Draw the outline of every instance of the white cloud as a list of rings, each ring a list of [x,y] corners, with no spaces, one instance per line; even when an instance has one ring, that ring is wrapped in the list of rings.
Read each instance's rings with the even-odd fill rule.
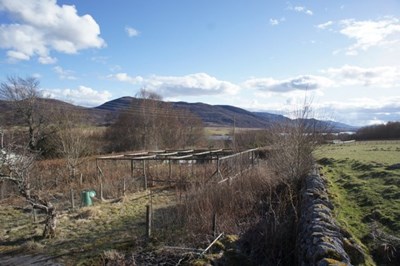
[[[107,76],[107,78],[112,79],[119,80],[117,81],[125,82],[133,84],[138,84],[142,82],[143,82],[143,78],[140,76],[134,76],[136,77],[130,76],[126,73],[118,73],[116,74],[112,74]]]
[[[227,81],[222,81],[205,73],[197,73],[184,76],[151,76],[147,78],[143,78],[139,76],[134,77],[124,73],[119,73],[117,74],[109,75],[108,78],[116,79],[122,82],[127,82],[133,84],[139,84],[144,88],[158,93],[165,97],[188,96],[213,95],[224,94],[235,94],[241,89],[236,85]]]
[[[279,24],[279,20],[270,18],[269,23],[270,21],[270,25],[274,26]]]
[[[396,44],[400,43],[400,22],[398,18],[392,17],[387,17],[377,20],[368,20],[358,21],[354,19],[347,19],[336,22],[329,21],[325,23],[315,26],[320,29],[328,29],[332,31],[334,26],[336,26],[337,32],[345,36],[354,41],[352,45],[346,48],[346,55],[358,55],[360,51],[366,51],[373,47],[379,47]],[[336,53],[341,50],[337,50]]]
[[[215,78],[205,73],[197,73],[193,74],[184,76],[153,76],[146,80],[144,87],[151,90],[158,92],[167,97],[182,96],[194,96],[207,95],[230,94],[235,94],[241,89],[236,85],[227,81],[222,81]]]
[[[257,89],[261,91],[270,91],[275,92],[282,93],[299,90],[303,91],[310,90],[315,90],[324,88],[332,86],[332,81],[326,77],[310,75],[303,75],[295,77],[279,80],[272,78],[258,78],[250,79],[244,82],[243,86],[247,88],[253,88]]]
[[[333,21],[327,21],[326,23],[318,24],[316,27],[323,30],[328,28],[333,25]]]
[[[318,108],[321,110],[330,111],[335,116],[335,120],[353,125],[363,126],[384,121],[400,121],[400,96],[395,97],[381,97],[372,99],[367,97],[359,98],[347,99],[344,101],[332,101],[319,104]]]
[[[383,46],[383,45],[396,43],[399,41],[400,25],[399,20],[396,18],[390,17],[375,21],[370,20],[362,21],[357,21],[353,19],[345,20],[341,21],[342,28],[339,32],[351,39],[355,40],[355,43],[347,49],[347,54],[352,55],[358,54],[358,51],[361,50],[365,51],[372,47],[377,46]]]
[[[111,100],[112,94],[105,90],[101,92],[85,86],[80,86],[76,89],[48,89],[44,90],[44,95],[48,97],[55,98],[69,102],[70,102],[76,105],[82,106],[86,106],[91,107],[99,105]]]
[[[7,49],[7,55],[10,60],[28,60],[32,57],[37,56],[40,63],[45,64],[51,64],[56,62],[56,58],[49,56],[51,50],[63,53],[71,54],[76,53],[80,50],[91,48],[100,48],[105,46],[104,40],[99,37],[100,33],[100,29],[93,17],[87,14],[82,16],[78,15],[75,6],[71,5],[57,5],[56,0],[37,0],[33,1],[15,0],[2,0],[0,3],[0,12],[6,13],[12,18],[13,24],[0,24],[0,48]]]
[[[278,25],[286,20],[286,18],[284,17],[279,18],[281,19],[277,19],[271,18],[270,17],[269,22],[271,26],[275,26]]]
[[[338,86],[349,86],[353,85],[372,86],[378,86],[382,88],[387,88],[396,87],[400,86],[400,68],[392,66],[385,66],[366,68],[355,66],[345,65],[339,68],[330,68],[321,72],[328,75],[330,79],[334,80],[335,84]]]
[[[139,35],[140,33],[139,31],[131,27],[127,26],[125,27],[125,31],[129,37],[135,37]]]
[[[76,80],[75,79],[77,78],[74,76],[74,72],[70,70],[64,70],[63,68],[59,66],[56,66],[53,68],[54,72],[58,74],[60,79]]]
[[[309,9],[305,8],[307,7],[301,6],[297,6],[293,7],[289,7],[289,9],[294,10],[296,12],[303,13],[311,16],[312,14],[313,16],[313,12]]]

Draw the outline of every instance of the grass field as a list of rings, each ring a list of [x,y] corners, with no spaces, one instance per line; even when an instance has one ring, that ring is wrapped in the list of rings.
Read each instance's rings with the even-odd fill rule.
[[[66,265],[101,265],[101,258],[104,252],[112,250],[131,250],[145,237],[146,206],[149,202],[149,192],[140,192],[123,198],[122,202],[96,202],[94,206],[81,208],[74,211],[62,211],[58,216],[59,220],[56,239],[44,239],[40,237],[43,230],[42,220],[44,216],[38,215],[38,222],[32,223],[32,214],[14,206],[3,205],[0,209],[0,255],[9,253],[15,256],[22,253],[43,254],[47,257],[54,258]],[[153,196],[154,211],[168,206],[174,202],[175,197],[174,193],[161,190]]]
[[[339,223],[368,247],[370,253],[378,263],[383,255],[379,254],[380,246],[384,242],[390,245],[386,250],[389,254],[383,254],[388,257],[392,256],[390,247],[395,249],[400,241],[400,141],[371,141],[369,142],[358,142],[343,144],[331,144],[322,146],[316,151],[315,156],[319,163],[323,167],[321,173],[327,177],[330,182],[330,193],[336,208],[336,213]]]

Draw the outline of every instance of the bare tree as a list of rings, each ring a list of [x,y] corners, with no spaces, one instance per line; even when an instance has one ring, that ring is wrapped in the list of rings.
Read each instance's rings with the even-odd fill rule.
[[[37,100],[42,96],[39,87],[39,81],[35,78],[32,77],[24,78],[9,76],[6,82],[0,83],[0,100],[10,101],[13,105],[16,122],[17,121],[28,127],[28,146],[31,151],[39,151],[38,145],[39,141],[44,137],[45,115],[44,116],[42,103]]]
[[[64,158],[69,172],[70,178],[74,180],[79,166],[90,153],[91,152],[89,140],[84,131],[85,129],[82,123],[82,116],[78,112],[71,110],[59,109],[58,111],[54,111],[55,115],[54,124],[56,132],[52,137],[55,144],[57,154]]]
[[[201,120],[187,110],[179,109],[175,109],[170,103],[161,101],[162,97],[154,93],[142,89],[133,100],[130,108],[121,112],[116,122],[107,129],[106,133],[106,137],[111,143],[112,151],[118,151],[140,149],[155,149],[184,147],[189,145],[193,146],[203,137],[203,126]]]
[[[136,94],[136,98],[141,99],[140,109],[140,113],[141,119],[139,119],[142,123],[142,140],[144,145],[144,149],[151,149],[153,148],[158,149],[160,145],[160,132],[157,130],[160,128],[159,125],[163,116],[165,117],[169,110],[163,110],[162,97],[156,93],[143,89],[142,89]],[[161,115],[162,111],[165,115]]]
[[[297,181],[299,180],[310,172],[313,166],[313,156],[312,154],[319,142],[321,131],[326,131],[329,129],[323,127],[317,120],[311,118],[312,114],[311,101],[305,100],[302,106],[293,112],[292,116],[294,119],[279,123],[275,123],[270,131],[271,151],[271,155],[268,161],[271,167],[278,175],[291,181]]]
[[[46,216],[44,232],[43,233],[43,237],[48,238],[56,237],[55,236],[57,221],[57,216],[56,209],[51,202],[44,199],[34,192],[31,187],[30,176],[31,170],[35,161],[37,154],[30,152],[28,147],[18,147],[17,145],[9,145],[0,151],[0,181],[10,181],[18,187],[19,194],[26,199],[27,202],[35,209],[39,209],[45,212]]]
[[[144,137],[143,141],[145,149],[174,148],[183,148],[189,146],[193,146],[199,142],[203,136],[203,125],[201,119],[197,117],[189,111],[184,109],[177,109],[173,107],[171,103],[162,101],[162,97],[156,93],[142,89],[137,95],[136,97],[142,100],[140,108],[142,115]]]

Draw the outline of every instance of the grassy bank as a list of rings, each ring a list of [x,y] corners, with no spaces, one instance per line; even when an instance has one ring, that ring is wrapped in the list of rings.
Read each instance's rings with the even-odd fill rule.
[[[395,166],[400,163],[400,141],[372,141],[368,142],[359,142],[336,145],[331,144],[323,146],[314,154],[322,167],[322,174],[326,176],[330,182],[330,190],[332,199],[336,207],[336,215],[341,226],[350,232],[364,244],[366,245],[369,252],[379,264],[386,258],[390,261],[396,261],[396,250],[400,234],[400,167]]]
[[[59,215],[58,232],[55,239],[42,239],[41,234],[43,227],[42,221],[45,216],[38,214],[37,222],[32,223],[33,218],[30,210],[18,207],[22,204],[17,202],[7,205],[3,204],[0,210],[0,232],[2,236],[0,240],[0,253],[21,254],[21,253],[44,254],[48,257],[53,258],[66,265],[101,265],[101,257],[107,250],[129,250],[134,249],[136,245],[140,245],[145,234],[146,206],[149,202],[149,196],[147,192],[138,192],[114,202],[95,202],[94,206],[81,208],[76,210],[62,211]],[[176,195],[168,191],[159,190],[153,197],[154,212],[173,204]]]

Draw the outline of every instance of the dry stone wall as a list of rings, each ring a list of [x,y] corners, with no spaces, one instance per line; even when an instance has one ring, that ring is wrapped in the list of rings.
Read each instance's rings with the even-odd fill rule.
[[[333,206],[329,199],[325,182],[315,169],[314,173],[309,175],[304,181],[301,193],[301,216],[299,226],[298,245],[298,251],[299,265],[351,265],[351,260],[344,247],[346,239],[343,236],[339,227],[336,223],[333,217]]]

